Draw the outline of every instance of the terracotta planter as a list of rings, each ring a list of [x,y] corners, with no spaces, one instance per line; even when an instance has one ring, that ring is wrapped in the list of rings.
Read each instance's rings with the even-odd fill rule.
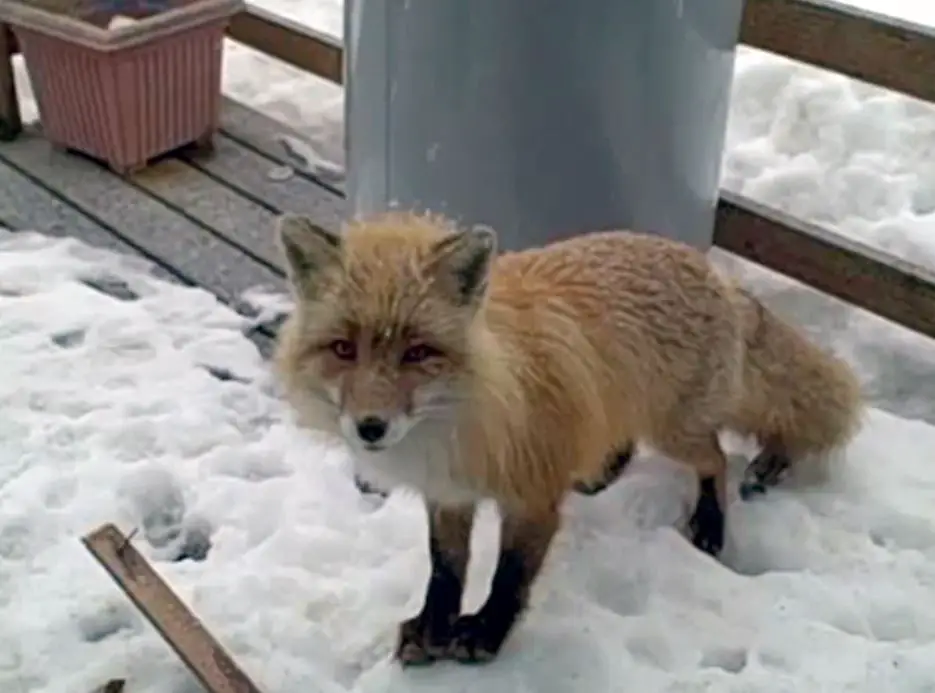
[[[0,0],[0,18],[9,23],[18,40],[37,102],[40,121],[46,138],[57,146],[79,151],[108,163],[116,172],[125,173],[144,167],[149,160],[192,142],[208,146],[219,123],[223,37],[230,16],[244,8],[243,0]]]

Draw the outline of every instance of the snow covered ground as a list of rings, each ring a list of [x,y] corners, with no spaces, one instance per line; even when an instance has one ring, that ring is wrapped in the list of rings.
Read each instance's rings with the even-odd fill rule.
[[[595,499],[575,498],[527,619],[498,662],[480,670],[447,665],[403,673],[388,660],[396,621],[417,610],[427,569],[424,523],[414,498],[394,495],[384,503],[357,494],[344,453],[292,428],[265,365],[242,331],[245,322],[203,291],[168,285],[149,276],[139,265],[69,240],[0,232],[0,683],[2,693],[88,693],[112,677],[128,677],[127,693],[194,693],[200,689],[76,539],[106,520],[142,530],[137,544],[265,690],[379,693],[410,691],[596,692],[931,693],[935,685],[935,344],[785,279],[714,252],[719,262],[744,275],[769,302],[858,366],[874,405],[861,435],[827,485],[807,491],[786,489],[730,509],[730,542],[723,565],[698,554],[670,528],[688,502],[685,476],[661,459],[641,458],[625,481]],[[918,260],[935,261],[935,108],[747,49],[738,60],[724,177],[726,186]],[[303,128],[325,157],[340,161],[340,91],[242,48],[230,51],[226,72],[227,92]],[[265,6],[339,34],[339,0],[266,0]],[[477,606],[493,566],[496,541],[489,512],[477,532],[468,606]],[[122,300],[92,287],[128,286]],[[906,0],[906,12],[926,9]]]
[[[570,519],[536,593],[534,608],[499,662],[479,670],[447,665],[405,673],[388,660],[396,621],[417,610],[427,572],[424,520],[413,497],[393,496],[383,505],[357,494],[343,453],[291,428],[262,360],[241,332],[245,321],[199,290],[171,286],[110,255],[71,241],[21,233],[0,235],[0,564],[0,689],[5,693],[90,691],[111,677],[130,677],[128,693],[193,693],[197,690],[173,655],[82,548],[76,536],[106,521],[143,529],[138,544],[267,691],[476,691],[667,691],[930,691],[935,677],[935,523],[933,515],[935,427],[875,410],[830,485],[811,491],[781,491],[751,504],[733,503],[730,546],[723,565],[699,554],[671,528],[688,503],[686,478],[663,460],[642,459],[625,482],[593,500],[575,498],[569,505]],[[475,538],[477,561],[468,602],[477,606],[493,565],[496,540],[489,511]],[[124,284],[138,299],[118,299],[91,287]],[[172,559],[208,554],[204,561]]]

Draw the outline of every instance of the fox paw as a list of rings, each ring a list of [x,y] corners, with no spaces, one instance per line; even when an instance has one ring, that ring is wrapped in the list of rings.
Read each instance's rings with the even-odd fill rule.
[[[786,475],[791,466],[789,458],[783,451],[766,447],[750,462],[745,471],[743,480],[739,489],[742,500],[748,500],[757,494],[765,494],[768,488],[777,485]]]
[[[427,619],[416,617],[403,622],[399,626],[395,657],[403,666],[426,665],[445,657],[450,647],[450,638],[448,633],[437,633],[437,629],[433,629]]]
[[[503,628],[498,627],[479,614],[463,615],[454,623],[448,654],[451,659],[463,664],[479,664],[489,662],[497,656],[506,638]]]
[[[382,498],[386,498],[388,494],[384,491],[373,485],[362,477],[355,474],[354,477],[354,483],[360,493],[364,495],[376,495]]]
[[[713,556],[718,556],[724,546],[725,540],[725,516],[717,497],[712,489],[703,484],[701,493],[694,512],[689,522],[689,528],[693,545],[697,548]]]

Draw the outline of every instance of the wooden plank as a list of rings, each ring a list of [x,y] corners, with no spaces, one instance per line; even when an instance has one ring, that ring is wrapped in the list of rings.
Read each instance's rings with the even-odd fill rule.
[[[162,204],[158,199],[113,174],[103,167],[76,155],[56,151],[31,128],[27,128],[22,137],[0,147],[0,159],[43,184],[51,192],[68,200],[71,205],[101,224],[120,231],[123,236],[163,263],[174,268],[187,281],[209,290],[230,306],[246,314],[251,312],[241,299],[242,293],[259,285],[276,286],[281,280],[278,274],[251,259],[210,230]]]
[[[718,207],[714,241],[717,246],[863,308],[923,334],[935,337],[935,273],[892,255],[808,223],[740,196],[723,192]]]
[[[285,180],[274,180],[267,174],[280,164],[221,135],[216,138],[217,156],[206,159],[201,158],[185,159],[192,165],[277,216],[283,212],[305,213],[326,228],[339,229],[343,216],[343,201],[340,197],[316,184],[306,177],[297,174]],[[268,229],[271,240],[273,232],[271,224]]]
[[[13,35],[8,25],[0,23],[0,141],[8,141],[18,136],[22,129],[22,123],[15,83],[12,60],[15,50]]]
[[[252,5],[233,17],[228,28],[228,34],[233,39],[305,71],[339,84],[343,83],[343,50],[339,41],[327,35]]]
[[[73,237],[92,246],[109,250],[125,255],[146,259],[154,275],[170,281],[179,281],[179,277],[169,268],[159,264],[107,227],[100,225],[45,189],[41,185],[9,167],[6,163],[0,162],[0,218],[14,230],[35,231],[58,238]]]
[[[343,196],[344,192],[343,181],[332,177],[326,178],[304,168],[301,162],[291,156],[279,139],[284,136],[300,140],[306,139],[287,125],[230,99],[225,99],[222,111],[221,122],[222,131],[227,137],[281,165],[287,165],[294,168],[299,177],[303,178],[319,188]]]
[[[740,40],[746,44],[840,73],[931,102],[935,102],[935,33],[933,29],[829,0],[746,0]]]
[[[271,211],[254,203],[218,181],[179,159],[168,159],[131,176],[133,183],[160,199],[165,205],[191,219],[210,227],[223,236],[234,246],[271,270],[278,276],[284,276],[280,267],[281,255],[273,233],[275,216]],[[226,152],[222,150],[216,158],[223,160]]]
[[[145,268],[160,279],[190,285],[196,285],[192,278],[182,274],[162,257],[151,253],[124,236],[123,232],[86,215],[49,190],[0,159],[0,225],[5,225],[14,230],[35,231],[58,238],[74,237],[92,246],[109,250],[145,261]],[[271,325],[265,323],[246,333],[263,355],[270,355],[276,330]],[[0,147],[1,155],[6,147]]]
[[[105,569],[120,588],[149,621],[206,689],[211,693],[260,693],[260,690],[235,662],[230,655],[154,570],[128,539],[112,524],[106,524],[82,538],[83,544]]]

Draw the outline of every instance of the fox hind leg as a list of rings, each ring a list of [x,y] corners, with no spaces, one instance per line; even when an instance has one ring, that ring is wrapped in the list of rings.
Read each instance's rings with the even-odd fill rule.
[[[635,446],[632,442],[628,442],[608,454],[600,476],[595,479],[586,481],[582,480],[574,481],[573,490],[581,495],[595,496],[613,485],[622,475],[629,465],[635,453]]]
[[[778,440],[772,439],[766,441],[761,450],[748,465],[744,474],[744,478],[739,487],[741,498],[748,500],[755,494],[765,494],[768,488],[777,485],[785,476],[791,465],[790,457],[782,444]]]
[[[713,556],[718,556],[724,547],[726,530],[726,482],[727,462],[715,431],[707,434],[689,437],[680,437],[657,443],[661,451],[685,464],[692,466],[698,476],[698,495],[695,507],[689,521],[690,539],[695,547]]]

